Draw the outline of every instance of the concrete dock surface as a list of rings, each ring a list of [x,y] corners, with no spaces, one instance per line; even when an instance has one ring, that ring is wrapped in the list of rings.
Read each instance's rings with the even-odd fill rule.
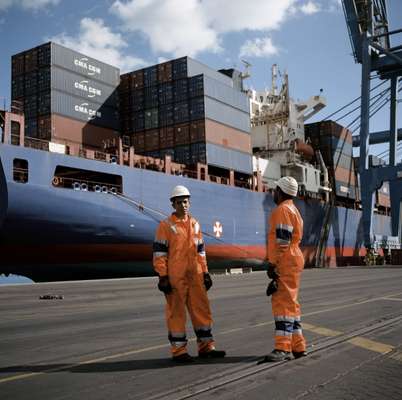
[[[263,272],[235,275],[213,275],[214,285],[209,292],[215,324],[213,330],[217,348],[227,350],[227,358],[220,360],[198,360],[190,365],[176,365],[170,359],[164,316],[164,297],[156,288],[157,278],[150,278],[0,286],[0,396],[1,400],[128,399],[321,399],[347,400],[352,399],[402,399],[402,268],[349,268],[304,270],[300,294],[303,330],[308,342],[309,355],[305,358],[279,363],[257,365],[257,361],[273,349],[274,327],[269,298],[264,295],[269,280]],[[189,352],[196,356],[195,336],[188,324]]]

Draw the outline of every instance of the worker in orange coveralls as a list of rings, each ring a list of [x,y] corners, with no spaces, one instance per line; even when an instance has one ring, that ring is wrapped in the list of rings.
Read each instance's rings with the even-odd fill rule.
[[[185,327],[186,323],[186,307],[189,312],[194,330],[197,337],[198,353],[199,358],[220,358],[226,355],[225,351],[220,351],[215,349],[213,337],[211,332],[212,318],[207,292],[213,284],[208,271],[206,259],[205,247],[199,223],[189,214],[190,202],[190,193],[186,187],[178,185],[173,189],[170,200],[175,211],[170,217],[160,223],[157,230],[153,248],[153,262],[154,268],[159,277],[158,289],[165,294],[167,303],[166,308],[166,317],[168,329],[168,335],[171,346],[172,359],[177,362],[183,363],[195,361],[187,352],[186,347],[187,343]]]
[[[293,201],[298,192],[298,183],[293,177],[282,177],[277,183],[274,199],[277,206],[270,216],[268,242],[268,276],[273,280],[267,288],[267,295],[272,295],[272,310],[275,321],[275,349],[260,362],[276,362],[290,359],[291,352],[295,358],[306,356],[306,343],[302,333],[301,324],[301,310],[298,301],[298,295],[300,283],[300,276],[304,266],[304,258],[299,246],[303,233],[303,221],[300,214]]]

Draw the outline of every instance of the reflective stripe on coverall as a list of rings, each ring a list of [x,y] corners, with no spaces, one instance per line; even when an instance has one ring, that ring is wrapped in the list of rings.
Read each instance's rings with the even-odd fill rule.
[[[275,349],[286,351],[302,352],[306,350],[306,344],[302,332],[300,320],[301,314],[300,305],[298,302],[298,294],[300,282],[300,274],[304,267],[304,258],[299,246],[303,232],[303,221],[300,214],[292,200],[284,200],[272,213],[270,219],[270,227],[268,239],[268,261],[276,265],[276,270],[279,276],[278,281],[278,289],[272,296],[272,310],[275,321]]]
[[[158,227],[153,247],[153,263],[155,271],[161,276],[168,276],[173,289],[172,293],[166,296],[166,318],[172,355],[177,356],[186,352],[187,341],[185,328],[186,324],[186,307],[189,312],[194,330],[196,334],[199,353],[214,349],[214,343],[211,331],[212,319],[209,302],[204,284],[203,273],[208,271],[206,260],[205,247],[199,223],[193,217],[189,216],[184,219],[178,219],[173,213],[169,218],[161,222]]]

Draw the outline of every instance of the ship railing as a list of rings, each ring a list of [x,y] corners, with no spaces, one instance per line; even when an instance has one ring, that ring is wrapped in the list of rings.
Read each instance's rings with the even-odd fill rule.
[[[182,176],[191,178],[196,179],[198,178],[197,172],[193,170],[185,169],[184,169],[181,174]]]
[[[60,188],[72,189],[78,191],[86,191],[100,193],[122,194],[122,185],[116,184],[112,184],[108,182],[103,182],[90,180],[86,179],[74,178],[59,176],[55,176],[52,181],[52,186]]]
[[[47,141],[31,137],[25,137],[24,140],[24,146],[30,148],[36,149],[38,150],[49,151],[49,142]]]
[[[241,180],[235,180],[234,182],[236,187],[247,188],[245,189],[250,189],[252,188],[252,184],[250,182]]]

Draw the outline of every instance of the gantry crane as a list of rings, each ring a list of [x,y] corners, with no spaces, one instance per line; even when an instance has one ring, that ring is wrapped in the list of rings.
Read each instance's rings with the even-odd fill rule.
[[[363,214],[364,242],[366,249],[371,250],[374,242],[373,221],[373,213],[376,189],[380,188],[384,181],[388,181],[390,186],[392,235],[401,237],[402,164],[397,164],[397,158],[398,126],[397,128],[398,82],[402,74],[402,44],[391,47],[391,36],[401,33],[402,29],[389,31],[387,9],[385,0],[342,0],[343,7],[354,56],[356,62],[362,64],[361,87],[361,106],[360,129],[360,160],[359,165],[362,208]],[[369,123],[370,113],[370,79],[373,72],[377,74],[379,78],[390,82],[390,105],[389,132],[381,132],[384,137],[389,137],[389,164],[381,167],[369,168],[369,144],[373,142],[370,137]],[[374,137],[379,138],[378,134]]]

